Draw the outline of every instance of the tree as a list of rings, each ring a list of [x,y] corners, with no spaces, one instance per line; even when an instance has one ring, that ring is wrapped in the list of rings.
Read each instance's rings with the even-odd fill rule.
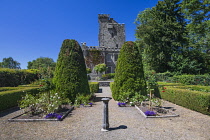
[[[3,58],[3,62],[1,62],[0,67],[4,68],[17,69],[21,69],[20,64],[20,63],[16,61],[11,57],[7,57],[9,58]]]
[[[98,73],[96,74],[100,73],[105,72],[107,68],[106,65],[107,64],[101,63],[103,64],[99,64],[94,67],[94,70]]]
[[[196,50],[192,50],[188,51],[185,51],[185,53],[181,53],[181,54],[174,53],[172,56],[172,60],[169,64],[171,68],[172,71],[176,74],[201,74],[206,72],[206,69],[204,63],[205,63],[204,58],[200,52]]]
[[[186,22],[185,24],[183,13],[182,15],[181,10],[179,2],[181,0],[165,0],[163,1],[158,1],[157,5],[151,9],[147,9],[142,12],[138,14],[138,16],[136,20],[137,28],[136,33],[136,37],[140,43],[143,47],[143,58],[146,58],[143,60],[150,68],[150,70],[154,70],[157,72],[164,72],[171,69],[168,63],[171,61],[171,56],[174,52],[178,52],[179,49],[186,43],[186,39],[184,38],[185,30]]]
[[[55,69],[55,66],[56,64],[52,58],[44,57],[39,57],[41,58],[36,58],[38,59],[31,61],[33,62],[29,61],[28,64],[27,68],[30,69],[37,69],[39,70],[41,74],[41,78],[51,78],[53,77],[53,73]]]
[[[89,95],[90,91],[87,76],[86,68],[84,59],[82,51],[80,46],[76,40],[73,40],[67,39],[63,41],[58,58],[54,75],[53,82],[55,85],[57,93],[58,92],[64,93],[72,102],[74,102],[77,95]]]
[[[120,51],[118,61],[117,59],[117,64],[115,72],[114,84],[112,86],[112,93],[113,97],[115,100],[119,100],[119,97],[121,93],[126,92],[130,92],[130,97],[134,96],[136,92],[142,95],[146,95],[146,84],[145,80],[144,75],[142,60],[140,51],[136,44],[133,42],[129,41],[124,43]]]
[[[185,15],[185,17],[187,20],[188,25],[187,26],[188,36],[189,42],[189,46],[199,50],[201,51],[205,51],[209,49],[210,49],[210,43],[209,45],[210,39],[210,20],[209,22],[210,14],[210,1],[208,0],[183,0],[182,5],[182,10]]]

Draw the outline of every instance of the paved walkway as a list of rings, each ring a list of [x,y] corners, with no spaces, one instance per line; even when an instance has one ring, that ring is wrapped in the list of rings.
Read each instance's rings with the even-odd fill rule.
[[[44,140],[109,140],[210,140],[210,116],[204,115],[200,113],[186,109],[182,107],[169,103],[167,104],[176,109],[176,113],[180,114],[180,117],[166,118],[145,118],[133,107],[118,107],[116,102],[112,99],[109,103],[109,117],[110,131],[106,132],[101,132],[103,115],[103,103],[99,100],[103,97],[111,97],[111,92],[109,87],[102,87],[102,93],[98,93],[96,94],[98,101],[96,101],[93,107],[86,107],[78,108],[72,111],[69,116],[60,122],[9,122],[6,120],[17,115],[18,111],[11,113],[7,115],[0,115],[0,140],[7,139],[9,140],[16,139],[26,140],[24,139]]]

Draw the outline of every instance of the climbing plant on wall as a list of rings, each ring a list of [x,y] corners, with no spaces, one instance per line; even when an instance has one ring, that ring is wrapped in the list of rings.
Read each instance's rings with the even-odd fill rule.
[[[103,63],[104,63],[104,57],[103,53],[99,50],[95,49],[91,49],[90,51],[89,49],[87,56],[85,58],[85,62],[87,67],[91,69],[93,69],[95,66],[96,65]]]

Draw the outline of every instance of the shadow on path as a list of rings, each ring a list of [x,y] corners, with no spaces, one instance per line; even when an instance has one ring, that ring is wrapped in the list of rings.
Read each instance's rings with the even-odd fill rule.
[[[103,93],[102,87],[101,89],[100,87],[97,93]]]
[[[3,111],[0,111],[0,117],[3,117],[7,115],[17,111],[20,110],[19,107],[12,107],[14,108],[7,109]]]
[[[122,129],[127,129],[127,126],[123,125],[120,125],[120,126],[112,128],[109,128],[109,131],[117,130]]]

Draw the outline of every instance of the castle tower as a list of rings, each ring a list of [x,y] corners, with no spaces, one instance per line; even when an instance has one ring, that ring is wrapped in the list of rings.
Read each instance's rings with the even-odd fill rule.
[[[100,14],[98,15],[99,29],[99,33],[98,37],[99,43],[99,47],[101,48],[106,47],[104,48],[120,49],[125,41],[125,28],[124,24],[120,24],[116,22],[112,17],[111,19],[109,14]]]
[[[126,25],[117,23],[112,17],[111,19],[109,14],[100,14],[98,15],[99,29],[98,39],[99,41],[99,49],[103,51],[105,57],[105,61],[104,61],[108,68],[106,72],[107,73],[114,73],[115,71],[116,66],[116,62],[118,58],[118,56],[120,49],[125,41],[125,26]]]

